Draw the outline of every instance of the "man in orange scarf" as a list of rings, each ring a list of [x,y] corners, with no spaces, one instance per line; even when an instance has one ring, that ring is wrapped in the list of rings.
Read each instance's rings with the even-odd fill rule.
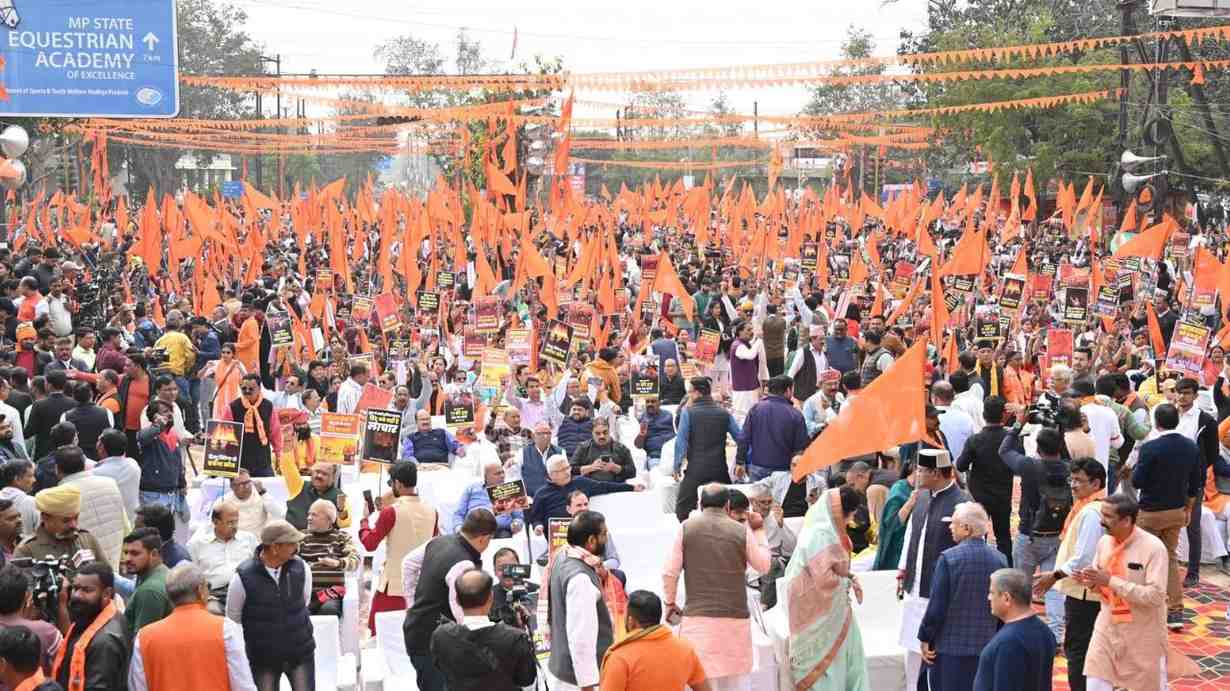
[[[1071,691],[1086,691],[1086,679],[1083,672],[1086,655],[1101,606],[1101,591],[1084,587],[1073,577],[1078,571],[1092,564],[1098,542],[1103,536],[1101,508],[1106,495],[1106,471],[1096,459],[1085,458],[1074,460],[1071,469],[1071,484],[1074,502],[1061,531],[1055,570],[1042,573],[1034,579],[1035,594],[1042,595],[1053,587],[1065,595],[1065,624],[1063,644],[1068,663],[1068,678]]]
[[[1081,586],[1099,591],[1102,601],[1084,667],[1089,689],[1110,689],[1115,688],[1144,689],[1167,688],[1167,659],[1166,598],[1169,556],[1161,540],[1136,525],[1139,508],[1135,500],[1123,494],[1115,494],[1102,501],[1101,522],[1106,534],[1099,541],[1093,566],[1078,570],[1073,576]]]
[[[273,458],[282,451],[282,432],[279,416],[274,414],[272,403],[262,397],[261,379],[259,374],[249,373],[241,380],[240,395],[225,408],[224,419],[243,423],[241,466],[249,471],[252,477],[273,477]]]
[[[114,603],[114,575],[112,569],[103,562],[93,561],[81,565],[72,581],[68,609],[71,623],[51,667],[52,678],[67,691],[84,691],[88,689],[126,689],[128,660],[131,646],[124,617],[118,615]]]

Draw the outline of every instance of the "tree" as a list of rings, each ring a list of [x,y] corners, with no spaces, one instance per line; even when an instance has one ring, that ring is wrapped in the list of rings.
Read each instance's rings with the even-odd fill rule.
[[[262,73],[261,49],[243,29],[247,19],[246,11],[220,0],[179,0],[177,7],[177,26],[180,56],[180,71],[185,74],[204,75],[229,75]],[[124,145],[110,147],[113,166],[126,156],[130,160],[133,184],[129,189],[143,194],[151,184],[159,194],[174,192],[178,185],[175,164],[184,153],[182,149],[154,148]],[[234,91],[180,85],[180,118],[235,119],[254,116],[248,96]],[[212,153],[200,152],[197,157],[208,161]]]
[[[744,123],[740,121],[724,121],[723,119],[737,114],[729,102],[727,95],[724,90],[718,92],[710,104],[709,113],[716,120],[716,124],[706,124],[704,128],[706,136],[730,138],[742,136],[744,127]]]

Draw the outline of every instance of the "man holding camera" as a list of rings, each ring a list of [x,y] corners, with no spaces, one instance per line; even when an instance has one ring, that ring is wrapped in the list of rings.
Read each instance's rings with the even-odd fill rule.
[[[462,622],[443,622],[431,635],[430,650],[437,669],[441,672],[450,691],[512,691],[533,685],[536,679],[536,661],[533,644],[524,630],[503,623],[493,622],[490,616],[493,605],[493,578],[477,567],[462,573],[455,583],[456,598],[464,614]]]

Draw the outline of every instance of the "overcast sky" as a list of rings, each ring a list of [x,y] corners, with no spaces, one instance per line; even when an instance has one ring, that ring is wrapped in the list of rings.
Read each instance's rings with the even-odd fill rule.
[[[284,72],[371,73],[383,70],[372,54],[375,46],[392,37],[406,34],[441,44],[449,56],[458,28],[465,26],[482,45],[484,55],[506,61],[512,51],[514,26],[517,31],[516,61],[529,60],[535,53],[562,57],[568,71],[587,72],[687,68],[822,60],[837,57],[848,26],[868,28],[877,39],[876,55],[895,53],[901,28],[917,30],[925,26],[926,0],[903,0],[882,9],[877,0],[854,2],[823,0],[811,2],[768,0],[744,3],[625,0],[620,3],[579,3],[573,6],[538,0],[481,0],[406,2],[391,0],[231,0],[249,13],[248,30],[270,55],[281,53]],[[763,115],[797,113],[807,100],[802,87],[728,93],[735,110],[750,113],[755,99]],[[689,94],[692,106],[704,109],[714,94]],[[588,93],[577,97],[601,101],[619,100],[612,94]]]

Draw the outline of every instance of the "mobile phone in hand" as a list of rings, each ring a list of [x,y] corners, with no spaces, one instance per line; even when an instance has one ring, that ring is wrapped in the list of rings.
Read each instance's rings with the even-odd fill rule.
[[[370,489],[365,489],[363,492],[364,501],[366,505],[368,513],[376,513],[376,508],[372,493]]]

